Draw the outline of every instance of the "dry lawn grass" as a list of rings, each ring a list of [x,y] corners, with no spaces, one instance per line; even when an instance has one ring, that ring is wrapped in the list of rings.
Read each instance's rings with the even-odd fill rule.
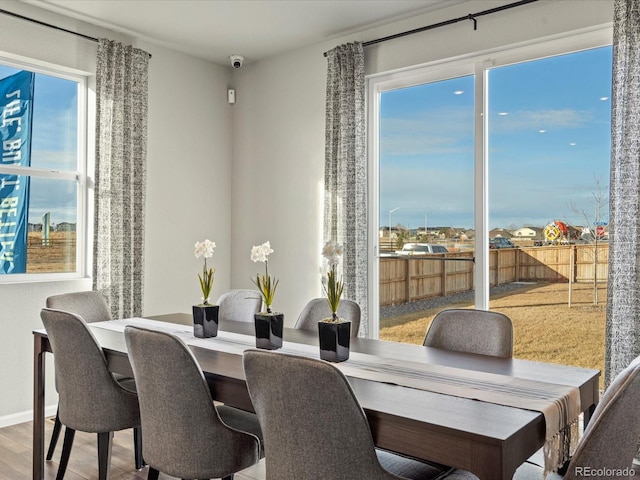
[[[76,236],[75,232],[50,232],[50,245],[42,245],[42,234],[39,232],[29,232],[28,236],[27,265],[27,273],[69,272],[74,272],[76,267],[75,263],[76,247]]]
[[[514,327],[514,357],[544,362],[598,369],[604,371],[604,345],[606,285],[600,285],[598,289],[598,306],[593,306],[593,284],[573,284],[572,289],[572,306],[568,306],[569,284],[545,284],[523,285],[523,289],[513,290],[491,298],[490,309],[506,314],[512,319]],[[409,343],[422,344],[425,332],[433,317],[442,307],[381,320],[380,339]],[[446,308],[473,308],[471,303],[449,304]],[[601,388],[604,380],[601,376]]]

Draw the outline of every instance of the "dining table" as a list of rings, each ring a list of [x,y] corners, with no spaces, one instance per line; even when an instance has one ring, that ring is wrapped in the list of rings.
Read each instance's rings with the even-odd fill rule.
[[[467,375],[476,380],[484,377],[574,389],[586,426],[599,400],[599,370],[538,362],[515,358],[501,358],[365,338],[353,338],[350,347],[350,359],[335,366],[343,370],[368,420],[375,445],[386,450],[470,471],[483,480],[510,479],[518,467],[545,444],[547,418],[539,410],[500,404],[482,396],[466,396],[431,388],[433,371],[451,373],[455,377]],[[183,312],[135,319],[118,320],[88,325],[104,352],[111,372],[133,377],[123,331],[128,324],[172,332],[186,341],[206,376],[215,401],[253,412],[242,364],[242,351],[255,347],[255,325],[250,322],[225,321],[220,323],[218,336],[205,339],[193,338],[192,316]],[[51,348],[45,329],[34,330],[33,480],[44,479],[45,360]],[[282,352],[319,357],[318,332],[285,328]],[[331,402],[330,392],[318,392],[319,396],[326,395],[327,404]],[[411,381],[398,380],[410,371]]]

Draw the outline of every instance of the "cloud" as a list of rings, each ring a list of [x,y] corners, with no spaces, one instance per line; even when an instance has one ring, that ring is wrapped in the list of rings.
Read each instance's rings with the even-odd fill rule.
[[[387,117],[381,119],[381,129],[380,150],[381,156],[398,155],[437,155],[467,152],[473,154],[474,128],[473,111],[468,108],[460,107],[419,112],[411,117]],[[489,125],[490,131],[495,134],[545,130],[574,129],[588,126],[594,120],[592,111],[568,109],[551,109],[547,110],[520,110],[495,118]]]
[[[76,150],[53,150],[33,149],[31,156],[31,165],[32,167],[56,170],[64,170],[77,171],[77,155]]]
[[[420,112],[411,118],[403,117],[389,117],[381,119],[381,134],[380,147],[382,156],[391,155],[415,155],[451,153],[473,151],[473,137],[474,133],[473,112],[466,108],[448,108],[446,109],[438,109],[426,112]]]
[[[36,112],[34,107],[33,130],[33,135],[32,140],[34,149],[52,150],[67,150],[75,152],[77,148],[77,107],[74,101],[70,104],[64,107],[53,106],[44,104],[40,106]]]
[[[393,215],[392,221],[394,225],[398,223],[409,224],[413,226],[423,225],[426,213],[430,225],[442,225],[471,226],[473,221],[474,197],[473,166],[472,159],[467,169],[453,170],[442,164],[417,170],[410,165],[405,164],[395,165],[381,173],[382,180],[380,186],[380,224],[387,225],[389,209],[400,207]]]
[[[511,133],[515,131],[539,131],[540,129],[553,130],[571,128],[571,129],[580,128],[592,123],[593,119],[593,113],[586,110],[560,109],[551,109],[549,110],[523,110],[512,112],[504,116],[499,116],[490,122],[490,130],[495,133]]]
[[[40,223],[42,220],[42,214],[48,211],[51,211],[51,221],[55,224],[65,221],[74,223],[77,222],[77,185],[75,181],[50,179],[48,178],[32,177],[31,182],[29,208],[29,221],[35,223]]]
[[[428,214],[428,224],[434,226],[473,227],[474,204],[473,158],[463,164],[454,165],[450,162],[422,158],[406,161],[388,161],[382,166],[380,184],[380,225],[388,225],[388,210],[400,207],[391,217],[394,225],[399,223],[415,227],[424,225],[425,214]],[[594,174],[586,171],[574,170],[570,176],[554,175],[558,170],[514,163],[509,169],[501,168],[491,173],[489,198],[490,204],[489,212],[491,228],[528,224],[542,226],[555,219],[564,219],[577,223],[585,221],[576,218],[571,208],[572,203],[588,211],[593,211],[593,193],[597,186]],[[607,196],[608,179],[604,178],[600,184],[603,196]]]
[[[473,109],[464,107],[442,109],[440,108],[426,112],[408,113],[408,117],[389,117],[381,119],[380,157],[404,155],[441,155],[461,153],[473,153],[474,126]],[[493,134],[512,134],[516,132],[537,132],[541,130],[556,131],[563,129],[577,129],[586,127],[593,123],[594,117],[593,112],[586,110],[560,109],[550,109],[546,110],[520,110],[492,119],[489,128]]]

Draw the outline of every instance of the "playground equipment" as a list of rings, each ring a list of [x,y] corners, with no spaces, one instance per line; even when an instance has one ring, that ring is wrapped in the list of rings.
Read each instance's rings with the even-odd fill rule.
[[[549,242],[554,242],[559,240],[562,238],[567,236],[568,232],[568,227],[564,222],[556,220],[555,222],[549,224],[544,227],[543,232],[545,239]]]

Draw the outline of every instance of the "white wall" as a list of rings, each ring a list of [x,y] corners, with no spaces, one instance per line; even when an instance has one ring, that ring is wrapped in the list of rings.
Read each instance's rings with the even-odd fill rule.
[[[273,306],[285,313],[285,322],[291,327],[306,302],[320,293],[321,210],[318,186],[323,182],[324,134],[324,108],[326,81],[326,62],[323,52],[341,43],[357,40],[366,41],[496,7],[505,2],[476,0],[425,15],[303,48],[244,67],[233,74],[238,96],[233,115],[232,266],[232,287],[250,286],[249,278],[258,270],[249,260],[248,253],[251,245],[269,239],[275,252],[270,258],[270,271],[281,280]],[[365,49],[367,74],[378,73],[472,53],[611,22],[613,1],[608,0],[544,0],[537,3],[478,19],[478,30],[474,32],[470,21],[382,43]]]
[[[195,242],[207,238],[216,242],[217,246],[211,264],[216,269],[212,294],[212,301],[230,286],[231,210],[231,107],[227,102],[227,92],[232,70],[149,44],[140,46],[153,54],[149,71],[149,99],[147,200],[144,313],[148,315],[176,312],[191,312],[191,306],[201,302],[201,293],[197,275],[202,270],[202,259],[196,259],[193,252]]]
[[[251,262],[249,254],[252,246],[269,240],[274,251],[269,258],[269,271],[280,280],[273,306],[274,310],[285,312],[285,323],[292,325],[306,301],[320,295],[319,254],[321,247],[322,195],[324,144],[324,103],[325,65],[321,50],[317,48],[242,67],[236,80],[237,102],[234,107],[233,134],[232,245],[232,287],[252,287],[250,279],[257,273],[262,273],[263,265]]]
[[[145,315],[179,311],[189,312],[193,304],[199,302],[201,295],[197,275],[203,265],[193,254],[194,243],[207,237],[218,242],[214,259],[217,270],[213,294],[214,298],[230,286],[231,108],[226,101],[226,93],[232,70],[163,48],[129,39],[16,2],[3,2],[2,8],[74,30],[78,23],[80,32],[96,36],[103,36],[133,44],[152,53],[149,82],[148,169],[145,289]],[[49,295],[91,288],[91,279],[73,281],[14,284],[0,284],[0,426],[32,419],[32,330],[42,328],[39,313]],[[54,64],[95,73],[96,43],[0,14],[0,50]],[[56,400],[49,368],[47,404],[53,406]]]

